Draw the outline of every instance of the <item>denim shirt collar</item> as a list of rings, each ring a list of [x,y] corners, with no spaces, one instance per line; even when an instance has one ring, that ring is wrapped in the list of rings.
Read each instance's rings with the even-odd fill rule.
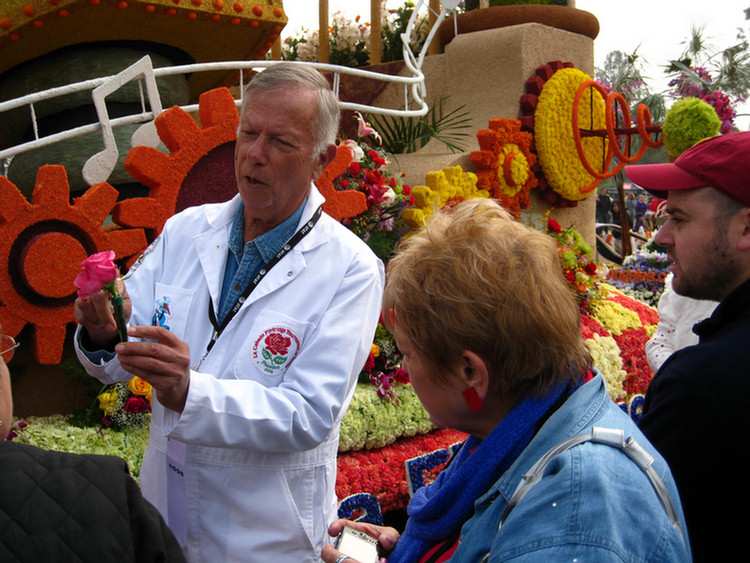
[[[264,263],[269,262],[279,251],[283,246],[294,234],[298,226],[306,201],[291,215],[281,223],[269,231],[244,244],[244,203],[239,205],[234,216],[228,242],[229,249],[240,263],[247,244],[256,248]]]

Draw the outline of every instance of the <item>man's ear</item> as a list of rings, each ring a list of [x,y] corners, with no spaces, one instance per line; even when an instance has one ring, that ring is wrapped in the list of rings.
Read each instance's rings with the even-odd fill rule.
[[[739,217],[741,232],[737,248],[740,250],[750,250],[750,207],[745,207],[738,213]]]
[[[468,350],[464,350],[461,356],[459,368],[461,378],[467,387],[473,387],[477,392],[480,398],[484,400],[487,395],[490,384],[490,371],[486,361],[480,355]]]
[[[338,149],[335,144],[329,144],[323,152],[319,157],[318,167],[316,167],[314,180],[316,180],[320,177],[331,162],[333,161],[337,154]]]

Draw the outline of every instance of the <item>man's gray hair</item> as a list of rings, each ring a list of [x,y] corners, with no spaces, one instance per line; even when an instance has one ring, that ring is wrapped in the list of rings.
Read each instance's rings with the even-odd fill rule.
[[[335,144],[340,122],[340,105],[328,82],[319,71],[312,67],[304,64],[287,62],[273,65],[256,74],[251,80],[245,90],[241,110],[242,116],[249,96],[253,91],[266,92],[287,89],[302,89],[312,91],[316,94],[318,101],[318,110],[313,123],[314,130],[312,134],[315,139],[315,154],[322,154],[328,145]]]

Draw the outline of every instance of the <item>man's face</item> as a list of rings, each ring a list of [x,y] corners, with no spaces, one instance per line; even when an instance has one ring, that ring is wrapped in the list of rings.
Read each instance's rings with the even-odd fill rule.
[[[676,293],[698,299],[721,300],[741,282],[741,269],[736,256],[737,241],[732,240],[730,226],[733,216],[723,216],[718,207],[718,195],[709,187],[686,190],[669,191],[666,209],[669,218],[654,237],[656,243],[667,248],[667,253],[671,263],[668,269],[674,274],[673,287]]]
[[[239,191],[245,206],[245,229],[258,229],[255,236],[272,228],[291,215],[303,202],[309,190],[310,183],[320,176],[328,162],[328,158],[315,152],[314,121],[318,106],[317,98],[312,91],[296,89],[265,92],[252,92],[246,101],[245,109],[241,117],[235,149],[235,171]]]

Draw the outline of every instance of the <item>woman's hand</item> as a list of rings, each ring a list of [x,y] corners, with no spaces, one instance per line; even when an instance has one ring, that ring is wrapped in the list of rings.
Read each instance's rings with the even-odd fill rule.
[[[359,531],[366,533],[370,537],[377,539],[382,553],[389,553],[394,547],[400,536],[397,530],[391,527],[386,527],[362,522],[358,522],[344,519],[340,519],[333,522],[329,527],[328,531],[330,536],[335,537],[339,535],[344,527],[347,526]],[[339,557],[344,555],[330,544],[326,544],[321,551],[321,557],[325,563],[336,563]],[[346,563],[361,563],[350,557],[346,559]],[[386,558],[384,557],[380,559],[381,563],[386,563]]]

